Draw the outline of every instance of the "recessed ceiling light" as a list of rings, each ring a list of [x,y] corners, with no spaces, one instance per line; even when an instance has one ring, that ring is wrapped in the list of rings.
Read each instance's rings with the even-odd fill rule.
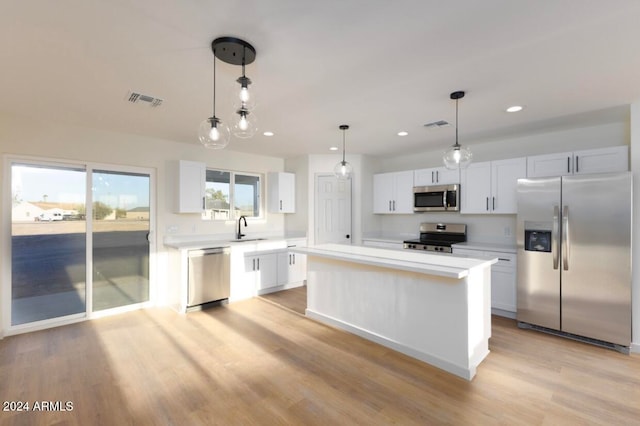
[[[262,134],[265,136],[269,137],[274,136],[274,133],[270,131],[266,131]]]
[[[399,136],[407,136],[408,134],[409,133],[405,131],[401,131],[396,134]]]
[[[518,105],[513,105],[515,106],[511,106],[506,109],[506,112],[518,112],[522,110],[523,108],[522,106]]]
[[[331,151],[337,151],[338,149],[338,147],[334,146],[333,146],[328,149]]]

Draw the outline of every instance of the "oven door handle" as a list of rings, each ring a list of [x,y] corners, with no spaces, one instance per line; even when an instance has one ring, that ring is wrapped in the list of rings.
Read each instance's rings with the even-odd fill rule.
[[[445,189],[443,192],[443,197],[442,204],[445,209],[448,209],[449,206],[447,204],[447,196],[448,190]]]

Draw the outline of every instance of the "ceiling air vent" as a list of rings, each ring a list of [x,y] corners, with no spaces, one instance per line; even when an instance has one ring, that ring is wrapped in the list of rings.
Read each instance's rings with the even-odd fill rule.
[[[451,124],[444,120],[440,120],[438,121],[437,121],[425,124],[424,126],[428,128],[436,128],[448,126]]]
[[[127,101],[135,104],[148,105],[153,108],[158,107],[163,104],[163,99],[135,92],[128,92],[127,97]]]

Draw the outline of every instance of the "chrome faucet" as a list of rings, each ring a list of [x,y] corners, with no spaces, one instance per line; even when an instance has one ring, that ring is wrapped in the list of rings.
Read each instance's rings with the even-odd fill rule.
[[[244,216],[240,216],[240,217],[238,220],[238,225],[236,237],[239,240],[246,235],[241,233],[241,221],[244,221],[244,225],[246,228],[247,224],[246,217]]]

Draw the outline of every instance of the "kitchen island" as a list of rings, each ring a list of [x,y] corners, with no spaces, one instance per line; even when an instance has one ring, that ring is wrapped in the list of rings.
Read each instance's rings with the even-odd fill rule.
[[[490,299],[491,266],[498,259],[478,259],[448,255],[407,252],[370,247],[335,244],[324,244],[308,247],[293,248],[291,252],[307,254],[307,303],[306,316],[353,333],[423,361],[468,380],[474,377],[478,365],[489,353],[488,342],[491,332]]]

